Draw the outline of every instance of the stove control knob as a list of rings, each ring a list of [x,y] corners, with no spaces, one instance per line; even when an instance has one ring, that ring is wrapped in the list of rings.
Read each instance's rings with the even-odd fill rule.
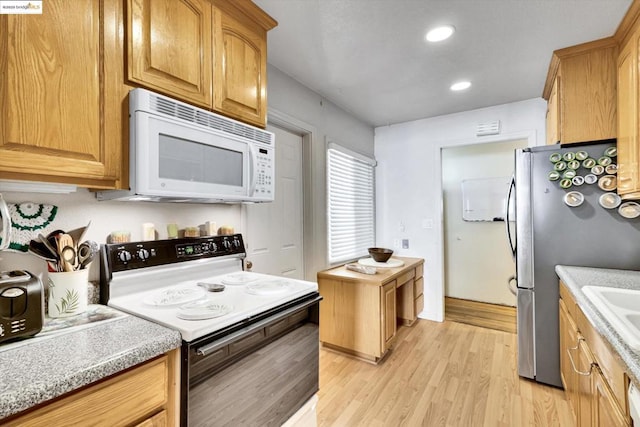
[[[130,252],[126,250],[123,250],[118,253],[118,259],[121,261],[126,263],[132,259],[132,256]]]
[[[148,259],[149,257],[149,251],[146,249],[145,249],[142,248],[137,251],[137,255],[139,259],[143,261]]]
[[[224,240],[223,243],[223,245],[226,250],[230,250],[231,248],[231,242],[227,241],[229,240]]]
[[[212,242],[211,242],[209,246],[209,249],[211,253],[215,253],[217,250],[218,249],[216,243]]]
[[[238,249],[240,248],[240,241],[238,239],[234,239],[233,243],[235,248]]]

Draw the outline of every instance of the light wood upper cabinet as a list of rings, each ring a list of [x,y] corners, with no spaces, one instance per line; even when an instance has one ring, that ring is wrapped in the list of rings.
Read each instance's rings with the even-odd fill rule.
[[[123,144],[119,123],[105,122],[105,110],[117,108],[117,92],[108,76],[118,74],[117,66],[104,60],[113,56],[117,34],[117,22],[122,5],[112,0],[77,0],[72,6],[67,1],[49,1],[41,15],[0,15],[0,128],[0,171],[2,178],[60,182],[103,188],[116,188],[121,173]]]
[[[129,0],[127,9],[128,41],[128,66],[129,80],[149,88],[209,109],[212,104],[211,84],[212,80],[211,49],[212,32],[211,9],[210,3],[206,0]]]
[[[223,114],[228,114],[234,117],[262,127],[266,122],[266,88],[267,46],[266,42],[267,30],[246,17],[225,2],[215,1],[213,10],[214,32],[214,110]]]
[[[559,142],[565,144],[616,138],[616,71],[617,43],[612,37],[555,51],[551,60],[543,97],[550,102],[547,119],[547,143]],[[561,85],[557,82],[561,77]],[[556,92],[553,98],[554,88]],[[557,99],[557,105],[553,104]]]
[[[557,144],[560,140],[560,105],[558,97],[559,92],[558,88],[560,84],[560,76],[557,76],[553,84],[548,101],[546,117],[546,141],[547,145]]]
[[[265,127],[267,106],[266,92],[267,54],[267,32],[278,23],[249,0],[128,0],[128,75],[129,81],[178,99],[260,127]]]
[[[617,142],[618,152],[618,172],[617,191],[624,199],[640,199],[640,187],[639,164],[640,152],[638,130],[640,123],[638,119],[638,91],[640,87],[638,80],[638,70],[640,53],[639,49],[640,25],[637,25],[625,42],[621,45],[617,63],[618,99],[618,138]]]

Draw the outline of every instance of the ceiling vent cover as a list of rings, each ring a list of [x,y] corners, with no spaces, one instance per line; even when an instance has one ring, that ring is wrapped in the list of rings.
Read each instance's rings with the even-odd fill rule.
[[[500,133],[500,123],[499,119],[494,121],[482,123],[479,123],[476,128],[476,136],[496,135]]]

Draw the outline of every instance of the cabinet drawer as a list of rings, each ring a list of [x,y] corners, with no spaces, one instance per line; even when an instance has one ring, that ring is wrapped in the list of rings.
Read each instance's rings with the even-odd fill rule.
[[[136,368],[89,387],[79,392],[71,394],[46,406],[42,407],[13,420],[10,424],[14,426],[40,426],[44,427],[65,425],[125,426],[159,411],[168,400],[169,370],[169,357],[165,355]]]
[[[415,269],[415,277],[418,278],[423,277],[423,274],[424,264],[419,264]]]
[[[414,281],[414,297],[416,298],[421,295],[423,294],[424,284],[424,279],[421,277]]]
[[[413,269],[411,270],[406,272],[399,276],[396,280],[397,281],[398,287],[405,285],[408,281],[415,277],[415,270]]]
[[[417,316],[424,308],[424,295],[419,295],[415,300],[415,312]]]

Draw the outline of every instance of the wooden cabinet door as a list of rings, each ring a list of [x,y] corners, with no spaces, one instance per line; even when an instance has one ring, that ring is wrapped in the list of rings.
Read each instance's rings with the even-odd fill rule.
[[[576,358],[578,343],[577,329],[567,310],[564,300],[560,299],[559,304],[560,353],[561,379],[575,416],[579,413],[578,384],[577,374],[573,368],[570,357]]]
[[[261,127],[266,126],[266,111],[267,107],[266,92],[267,55],[266,32],[256,24],[231,10],[223,9],[215,5],[221,5],[225,2],[218,1],[214,3],[213,12],[213,42],[214,60],[213,82],[214,102],[213,107],[215,111]]]
[[[618,81],[618,132],[617,139],[618,155],[617,159],[618,165],[617,191],[621,195],[629,195],[640,190],[638,179],[638,159],[639,155],[638,124],[638,73],[637,69],[638,63],[638,38],[635,34],[622,49],[619,54],[617,75]]]
[[[577,426],[592,426],[593,400],[593,380],[594,362],[585,340],[579,336],[579,345],[576,353],[577,357],[575,361],[577,370],[576,374],[577,382],[577,397],[578,401]]]
[[[396,310],[396,281],[392,281],[381,288],[382,314],[382,328],[383,334],[382,341],[383,345],[382,352],[384,353],[391,345],[397,329]]]
[[[181,100],[208,108],[212,107],[211,82],[211,36],[211,6],[207,0],[128,0],[127,18],[128,50],[128,76],[131,81]]]
[[[106,139],[103,130],[103,111],[106,107],[105,95],[101,89],[101,79],[105,73],[103,48],[113,42],[104,39],[105,29],[101,14],[112,16],[114,7],[122,7],[110,0],[79,0],[73,1],[47,1],[42,15],[0,15],[0,119],[0,172],[3,178],[61,182],[104,188],[114,188],[120,169],[121,140]]]
[[[622,427],[630,425],[624,414],[618,406],[617,402],[599,368],[593,368],[593,398],[592,402],[593,408],[593,421],[592,425],[600,427],[611,426],[618,426]]]
[[[559,87],[560,83],[560,76],[557,76],[552,87],[547,106],[546,127],[546,141],[547,145],[557,144],[560,140],[560,124],[559,120],[560,116]]]

